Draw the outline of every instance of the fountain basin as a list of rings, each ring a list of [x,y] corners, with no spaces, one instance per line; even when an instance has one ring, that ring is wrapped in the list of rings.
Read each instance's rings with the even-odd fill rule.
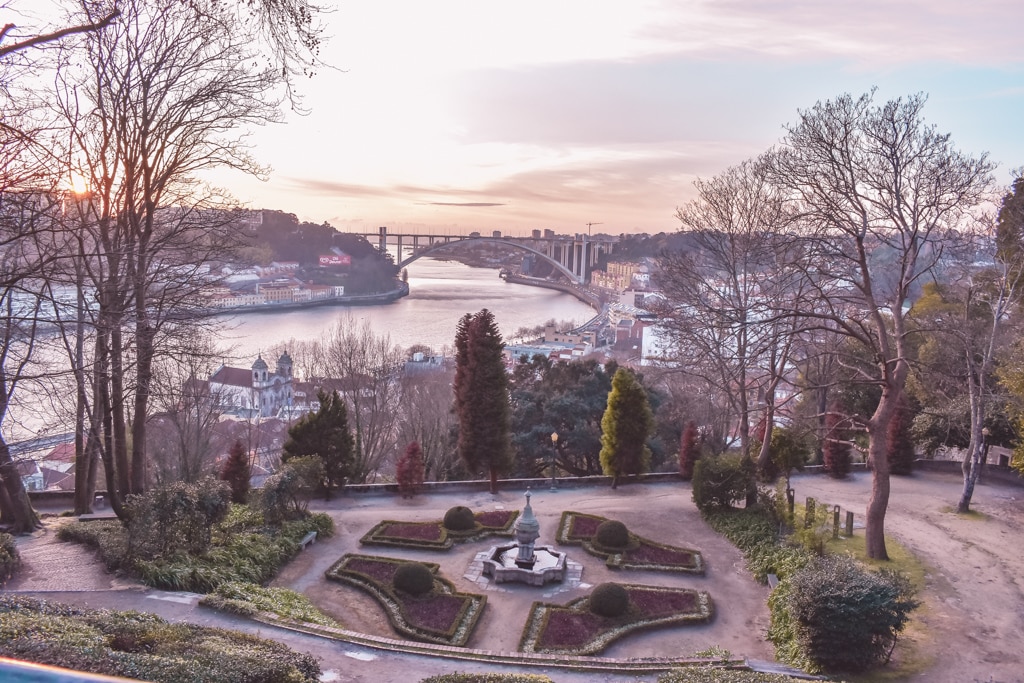
[[[533,548],[532,566],[519,560],[519,543],[512,543],[491,547],[483,561],[483,573],[493,579],[495,583],[514,582],[537,586],[542,586],[549,582],[562,582],[566,574],[566,553],[560,552],[547,546],[537,546]]]

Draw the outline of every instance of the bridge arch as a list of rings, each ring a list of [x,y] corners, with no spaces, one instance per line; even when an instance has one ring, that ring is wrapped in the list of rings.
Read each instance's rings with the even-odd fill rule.
[[[466,237],[451,241],[439,242],[414,252],[411,256],[400,261],[397,265],[402,268],[422,257],[430,256],[451,246],[470,242],[486,242],[507,245],[538,256],[544,261],[550,264],[559,272],[563,274],[572,282],[578,284],[585,284],[585,275],[577,277],[573,272],[557,261],[552,259],[542,252],[515,241],[500,238],[480,236],[481,237]]]

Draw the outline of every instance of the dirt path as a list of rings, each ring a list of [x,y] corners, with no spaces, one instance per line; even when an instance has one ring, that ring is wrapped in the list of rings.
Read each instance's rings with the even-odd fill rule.
[[[885,533],[913,551],[929,568],[923,607],[916,614],[909,634],[924,671],[916,680],[938,683],[990,682],[1024,683],[1024,652],[1021,647],[1024,630],[1024,488],[982,483],[976,488],[971,507],[978,516],[960,516],[953,512],[960,494],[961,479],[955,475],[930,473],[904,477],[893,477]],[[798,502],[809,496],[856,512],[861,521],[870,488],[870,474],[859,472],[846,481],[835,481],[817,475],[793,478]],[[898,657],[914,654],[900,649]]]

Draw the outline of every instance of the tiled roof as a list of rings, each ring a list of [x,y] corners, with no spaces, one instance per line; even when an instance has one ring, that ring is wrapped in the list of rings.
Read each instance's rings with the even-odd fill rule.
[[[248,369],[223,366],[209,379],[213,383],[218,383],[223,385],[243,387],[252,387],[252,371]]]

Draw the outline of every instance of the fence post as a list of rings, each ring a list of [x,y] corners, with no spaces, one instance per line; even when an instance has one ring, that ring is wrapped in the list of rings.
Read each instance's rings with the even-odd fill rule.
[[[854,513],[851,511],[847,511],[846,516],[846,535],[851,538],[853,535]]]
[[[839,539],[840,519],[840,507],[835,504],[833,514],[833,539]]]

